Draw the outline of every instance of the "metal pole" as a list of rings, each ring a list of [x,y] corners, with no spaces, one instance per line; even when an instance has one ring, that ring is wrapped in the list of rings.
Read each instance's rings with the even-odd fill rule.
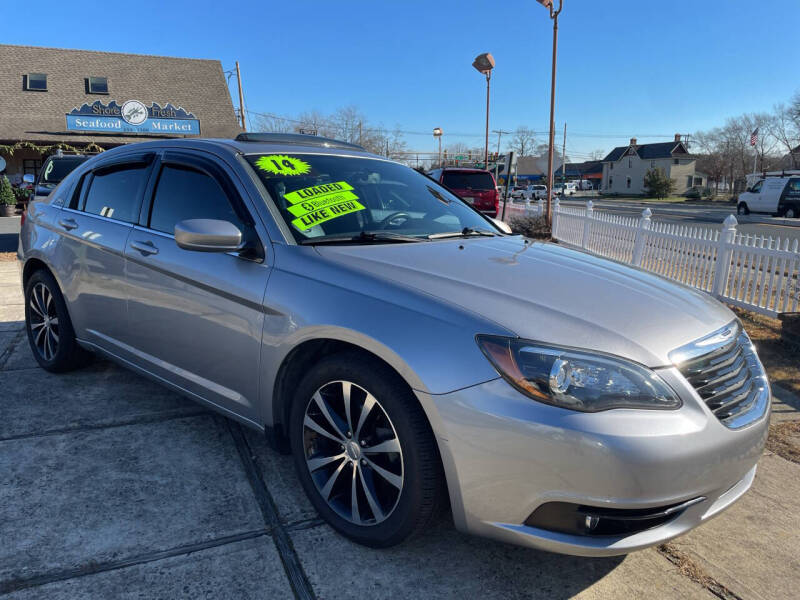
[[[565,121],[564,128],[563,140],[562,153],[562,191],[566,197],[566,193],[564,189],[565,181],[565,172],[566,158],[565,153],[567,125]]]
[[[442,153],[441,140],[441,136],[438,136],[438,167],[442,167]]]
[[[238,60],[236,63],[236,71],[237,75],[238,89],[240,105],[240,112],[241,124],[242,130],[246,132],[245,115],[243,104],[243,93],[241,79],[240,69]]]
[[[549,7],[550,11],[550,15],[553,21],[553,42],[551,84],[550,126],[549,133],[548,164],[548,176],[547,183],[548,187],[546,213],[546,222],[551,225],[552,214],[553,158],[555,121],[554,116],[555,91],[556,77],[557,51],[558,20],[558,16],[562,8],[563,0],[559,0],[559,10],[554,11],[552,4]]]
[[[488,169],[488,152],[489,120],[489,112],[490,90],[490,86],[491,70],[486,73],[487,88],[486,111],[485,145],[484,160],[484,169]]]

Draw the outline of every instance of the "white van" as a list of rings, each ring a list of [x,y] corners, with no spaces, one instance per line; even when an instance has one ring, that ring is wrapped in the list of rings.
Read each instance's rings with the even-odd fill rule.
[[[788,218],[797,218],[800,214],[800,175],[791,177],[769,177],[763,178],[758,181],[744,193],[740,194],[737,205],[737,214],[746,215],[750,213],[765,213]]]
[[[578,189],[582,191],[588,191],[593,190],[593,185],[591,181],[583,179],[578,182]]]

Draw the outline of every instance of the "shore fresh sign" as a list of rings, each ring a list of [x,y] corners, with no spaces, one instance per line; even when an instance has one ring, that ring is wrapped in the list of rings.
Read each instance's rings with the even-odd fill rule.
[[[120,104],[113,100],[107,105],[99,101],[76,108],[66,114],[67,131],[86,131],[125,134],[136,133],[148,133],[170,135],[200,135],[199,120],[191,113],[182,108],[177,108],[168,102],[164,107],[154,102],[149,107],[137,100],[129,100]]]

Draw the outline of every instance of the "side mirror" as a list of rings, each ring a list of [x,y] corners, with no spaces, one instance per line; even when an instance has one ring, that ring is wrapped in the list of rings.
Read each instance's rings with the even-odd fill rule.
[[[24,183],[28,183],[30,184],[34,183],[35,179],[34,175],[30,174],[24,174],[22,180]]]
[[[513,233],[509,225],[506,223],[498,219],[493,218],[491,219],[495,226],[505,233],[509,234]]]
[[[238,251],[243,248],[243,234],[237,227],[228,221],[209,219],[190,219],[181,221],[175,225],[174,234],[177,245],[185,250],[205,252],[225,252]]]
[[[52,190],[52,188],[45,186],[43,186],[39,185],[41,186],[36,186],[35,193],[36,196],[44,197],[49,196]]]

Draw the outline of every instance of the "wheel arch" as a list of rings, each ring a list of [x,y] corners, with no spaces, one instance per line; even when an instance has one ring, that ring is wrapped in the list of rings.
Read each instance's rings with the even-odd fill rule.
[[[346,352],[358,352],[379,361],[389,368],[408,389],[422,408],[438,444],[437,431],[441,431],[438,413],[433,406],[421,401],[415,390],[425,389],[423,384],[412,370],[395,353],[376,342],[372,343],[346,339],[344,335],[331,335],[331,331],[325,335],[309,337],[295,344],[282,360],[272,383],[271,412],[272,423],[264,426],[267,436],[273,447],[282,452],[289,451],[287,426],[294,391],[308,368],[325,357]]]
[[[22,281],[23,289],[25,289],[30,278],[34,273],[40,270],[43,270],[49,273],[56,281],[60,288],[61,284],[52,269],[47,264],[47,263],[39,258],[31,257],[25,261],[22,272]]]

